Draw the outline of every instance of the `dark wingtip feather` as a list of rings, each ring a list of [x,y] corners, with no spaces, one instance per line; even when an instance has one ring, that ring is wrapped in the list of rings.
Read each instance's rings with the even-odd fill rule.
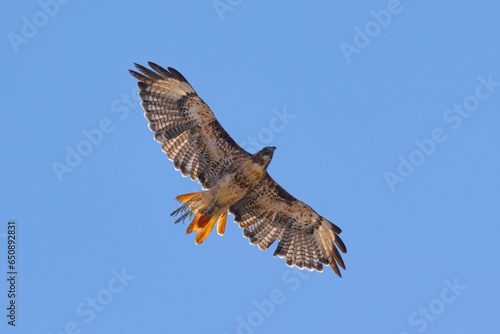
[[[153,62],[149,61],[148,60],[148,65],[152,68],[154,69],[155,67],[160,68],[162,67]]]
[[[148,64],[154,71],[139,64],[135,63],[134,64],[137,69],[145,75],[146,75],[148,79],[153,80],[162,80],[168,78],[174,78],[186,83],[190,85],[186,78],[178,71],[172,67],[168,67],[166,69],[159,65],[153,62],[149,61]],[[135,72],[136,71],[129,70],[130,73],[137,78],[138,78],[139,73]]]
[[[344,243],[339,236],[336,236],[335,241],[335,243],[342,252],[345,253],[347,252],[346,247]]]
[[[146,68],[145,67],[137,63],[134,63],[134,66],[139,70],[142,72],[142,69]]]
[[[335,273],[341,278],[342,278],[341,272],[340,271],[335,261],[334,261],[330,263],[330,265]]]
[[[168,69],[172,75],[178,79],[187,83],[188,83],[187,79],[179,72],[173,68],[172,67],[168,67]]]
[[[343,259],[342,259],[340,254],[336,248],[334,246],[333,251],[334,251],[333,255],[335,260],[338,264],[339,265],[345,270],[346,268]]]
[[[334,231],[336,234],[340,234],[342,231],[339,227],[334,224],[330,222]]]
[[[135,63],[136,68],[145,75],[151,79],[156,80],[163,80],[164,78],[162,76],[155,72],[141,65]]]
[[[152,62],[148,62],[148,65],[157,72],[161,75],[166,78],[172,78],[173,76],[171,73],[162,67],[158,65],[157,64]]]
[[[129,69],[129,73],[136,78],[140,80],[139,77],[142,76],[142,75],[137,72],[133,70]]]
[[[151,83],[153,82],[152,79],[151,79],[144,75],[135,71],[131,70],[129,70],[129,73],[133,76],[138,80],[141,82],[147,82]]]

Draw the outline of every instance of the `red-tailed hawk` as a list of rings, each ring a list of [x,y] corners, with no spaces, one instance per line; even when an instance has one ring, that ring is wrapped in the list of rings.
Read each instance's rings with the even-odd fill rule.
[[[136,64],[137,69],[143,74],[130,70],[131,74],[138,79],[139,93],[150,129],[155,133],[154,138],[162,144],[162,149],[174,163],[174,167],[193,180],[198,179],[205,191],[182,195],[175,197],[183,205],[171,214],[181,214],[176,223],[194,214],[194,218],[187,229],[187,233],[197,231],[196,244],[201,243],[210,233],[217,222],[217,231],[220,235],[224,233],[228,211],[232,214],[251,244],[256,244],[263,250],[268,248],[275,240],[279,240],[274,256],[285,257],[287,265],[323,271],[323,265],[330,265],[337,275],[342,276],[338,267],[346,268],[337,247],[345,254],[346,248],[339,236],[342,230],[318,214],[310,207],[292,196],[273,180],[267,172],[267,168],[273,156],[276,147],[265,147],[253,155],[243,149],[230,137],[217,120],[211,110],[197,94],[189,83],[179,72],[172,68],[165,69],[149,61],[152,70]]]

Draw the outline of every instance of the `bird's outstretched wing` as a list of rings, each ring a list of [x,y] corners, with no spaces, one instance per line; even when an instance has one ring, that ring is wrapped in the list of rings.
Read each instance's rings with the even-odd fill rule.
[[[135,64],[140,73],[130,70],[131,74],[139,80],[138,85],[140,89],[141,104],[145,111],[145,116],[149,122],[149,127],[155,134],[155,139],[162,144],[162,149],[174,163],[175,168],[180,170],[183,176],[190,175],[192,180],[198,179],[202,186],[207,189],[211,188],[226,173],[228,168],[235,165],[234,161],[243,158],[249,158],[250,154],[240,147],[228,134],[219,123],[210,109],[197,94],[188,82],[179,72],[172,68],[165,69],[149,61],[151,69]]]
[[[346,248],[339,236],[342,230],[318,214],[309,206],[293,197],[277,183],[266,173],[262,182],[244,197],[230,208],[230,213],[234,214],[236,222],[244,229],[243,233],[245,237],[249,238],[251,244],[258,244],[259,248],[263,250],[268,248],[276,239],[280,240],[273,256],[285,257],[287,265],[322,271],[323,265],[330,265],[336,274],[342,277],[338,265],[345,270],[345,266],[337,247],[345,254]]]

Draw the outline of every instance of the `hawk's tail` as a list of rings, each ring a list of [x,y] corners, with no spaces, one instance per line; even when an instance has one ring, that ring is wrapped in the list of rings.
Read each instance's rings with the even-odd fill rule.
[[[182,221],[188,217],[188,216],[195,215],[194,219],[188,227],[186,233],[197,232],[195,243],[198,244],[204,241],[211,232],[215,224],[218,221],[217,231],[220,236],[224,234],[227,217],[227,210],[213,210],[212,203],[205,195],[207,191],[203,191],[176,196],[176,198],[180,203],[185,203],[170,215],[175,215],[182,212],[183,213],[175,223]]]

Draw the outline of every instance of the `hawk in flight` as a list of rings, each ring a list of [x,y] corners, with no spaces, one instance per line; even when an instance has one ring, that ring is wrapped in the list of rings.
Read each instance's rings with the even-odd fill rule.
[[[198,179],[204,191],[177,196],[176,200],[184,204],[171,215],[181,214],[176,223],[194,215],[186,233],[197,232],[195,242],[199,245],[210,233],[217,222],[217,233],[223,235],[225,228],[228,212],[234,215],[234,221],[238,223],[251,244],[256,244],[263,250],[268,248],[276,239],[280,240],[273,256],[285,257],[287,265],[312,270],[323,271],[323,265],[330,265],[334,272],[341,277],[339,266],[346,269],[338,249],[346,253],[346,248],[339,236],[341,229],[314,211],[311,207],[292,196],[270,177],[266,170],[277,147],[266,147],[254,154],[247,152],[232,139],[219,123],[211,110],[197,94],[190,84],[179,72],[172,68],[165,69],[149,61],[150,69],[136,64],[137,69],[142,73],[130,70],[131,75],[138,79],[139,93],[147,120],[156,140],[162,144],[162,149],[173,162],[176,169],[181,171],[183,176],[190,176],[192,180]]]

